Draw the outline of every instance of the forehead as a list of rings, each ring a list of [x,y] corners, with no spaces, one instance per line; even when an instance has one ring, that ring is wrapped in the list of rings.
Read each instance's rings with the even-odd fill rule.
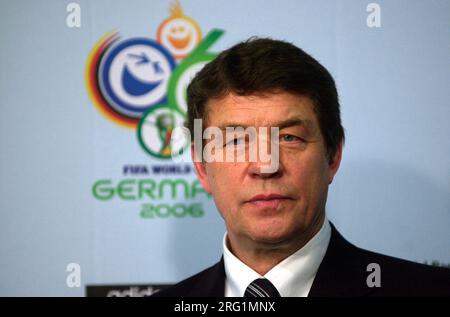
[[[248,126],[277,126],[277,123],[288,120],[297,119],[302,121],[306,124],[313,127],[318,125],[314,109],[314,105],[311,99],[305,96],[300,96],[285,92],[278,93],[262,94],[246,96],[239,96],[231,93],[223,97],[209,100],[207,104],[207,115],[206,117],[208,126],[221,126],[228,123],[235,125]]]

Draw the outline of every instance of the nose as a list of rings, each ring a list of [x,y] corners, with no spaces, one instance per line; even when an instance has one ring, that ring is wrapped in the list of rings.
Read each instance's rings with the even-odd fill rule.
[[[272,139],[260,134],[258,137],[258,144],[257,146],[258,150],[257,157],[256,161],[250,161],[248,171],[250,175],[255,178],[265,178],[263,179],[281,177],[283,174],[283,168],[280,159],[279,151],[278,134],[276,133]]]
[[[283,174],[283,170],[280,163],[278,167],[279,168],[271,168],[268,163],[262,163],[262,162],[258,160],[257,162],[250,162],[249,164],[248,171],[249,175],[253,178],[267,179],[272,178],[280,178]]]

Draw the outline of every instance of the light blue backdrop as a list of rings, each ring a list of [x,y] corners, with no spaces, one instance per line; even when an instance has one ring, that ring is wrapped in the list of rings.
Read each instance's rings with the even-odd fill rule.
[[[124,38],[141,36],[155,38],[157,27],[169,14],[170,1],[128,0],[75,1],[81,5],[81,28],[66,27],[66,5],[71,1],[12,1],[0,0],[0,295],[53,296],[83,296],[85,284],[173,283],[218,261],[224,228],[211,200],[204,198],[205,216],[200,218],[140,219],[139,204],[118,200],[103,202],[94,199],[91,192],[94,182],[99,179],[124,180],[123,164],[166,164],[144,153],[136,140],[135,132],[119,127],[98,113],[88,96],[84,76],[88,54],[103,34],[117,29]],[[331,71],[336,80],[341,99],[343,121],[347,137],[341,169],[331,188],[327,209],[329,217],[349,240],[362,247],[415,261],[450,263],[450,88],[450,1],[375,1],[381,6],[381,28],[369,28],[366,23],[368,1],[285,1],[227,1],[181,0],[184,13],[198,22],[204,34],[215,27],[226,31],[213,48],[217,52],[252,35],[268,36],[293,42],[313,55]],[[82,286],[70,289],[66,284],[66,265],[73,262],[81,265]]]

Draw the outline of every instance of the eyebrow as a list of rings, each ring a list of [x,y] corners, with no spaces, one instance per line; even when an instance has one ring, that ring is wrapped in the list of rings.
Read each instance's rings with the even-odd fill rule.
[[[271,127],[277,127],[281,129],[294,126],[303,126],[307,127],[311,120],[295,118],[291,118],[291,119],[284,120],[271,125]],[[221,124],[218,129],[224,130],[228,127],[234,128],[239,127],[241,127],[245,129],[253,126],[247,125],[245,125],[233,122],[228,122]]]

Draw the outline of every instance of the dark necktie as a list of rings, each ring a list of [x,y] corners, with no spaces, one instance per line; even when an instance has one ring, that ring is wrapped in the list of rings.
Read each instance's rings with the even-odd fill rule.
[[[279,293],[275,287],[269,280],[264,278],[254,280],[252,283],[251,282],[245,291],[244,296],[245,297],[280,297]]]

